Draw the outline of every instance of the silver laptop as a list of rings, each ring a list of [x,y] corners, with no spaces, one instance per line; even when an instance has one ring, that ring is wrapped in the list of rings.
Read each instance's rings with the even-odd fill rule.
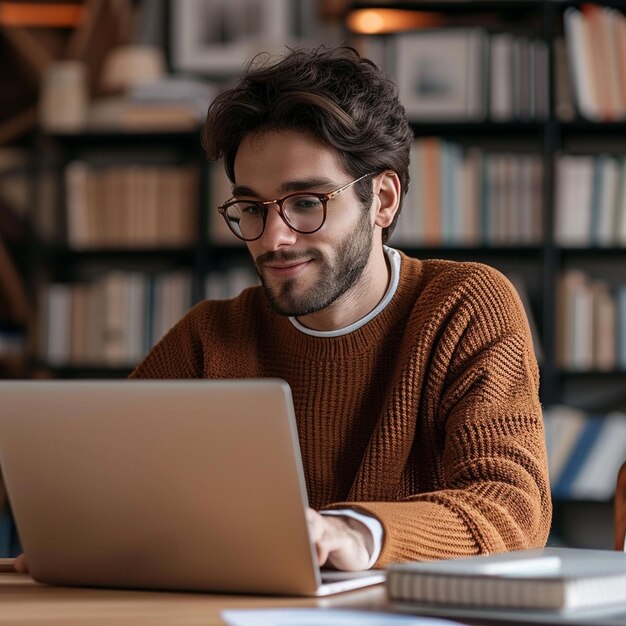
[[[324,595],[382,582],[385,574],[380,571],[353,573],[328,572],[332,582],[323,582],[308,535],[305,514],[307,499],[290,388],[284,381],[266,379],[229,381],[0,381],[0,463],[22,543],[32,576],[38,581],[66,585],[291,595]]]

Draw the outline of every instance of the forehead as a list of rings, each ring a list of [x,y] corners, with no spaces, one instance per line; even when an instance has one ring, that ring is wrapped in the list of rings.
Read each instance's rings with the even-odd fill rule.
[[[332,180],[339,180],[345,171],[334,149],[318,139],[304,132],[286,130],[284,131],[270,131],[246,135],[240,143],[234,162],[235,181],[237,185],[245,185],[255,189],[276,188],[285,183],[315,177],[325,176]]]

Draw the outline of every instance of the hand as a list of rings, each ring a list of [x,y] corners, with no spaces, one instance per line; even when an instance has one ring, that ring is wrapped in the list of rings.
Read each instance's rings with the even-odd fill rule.
[[[306,511],[310,537],[316,549],[319,566],[330,565],[338,570],[355,571],[366,569],[373,549],[371,533],[364,524],[354,518],[339,516],[324,516],[310,508]]]
[[[19,573],[28,574],[28,565],[24,554],[23,553],[16,557],[14,562],[14,566],[15,570]]]

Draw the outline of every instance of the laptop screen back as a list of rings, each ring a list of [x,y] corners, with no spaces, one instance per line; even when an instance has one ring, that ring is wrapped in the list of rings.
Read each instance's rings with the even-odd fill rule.
[[[307,504],[290,390],[286,382],[274,380],[196,381],[0,382],[0,460],[20,535],[33,577],[40,581],[61,584],[279,594],[311,594],[319,584],[319,575],[307,534],[305,511]]]

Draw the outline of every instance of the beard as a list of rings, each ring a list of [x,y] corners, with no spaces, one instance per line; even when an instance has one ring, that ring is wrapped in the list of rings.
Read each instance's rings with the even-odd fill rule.
[[[349,234],[339,243],[333,259],[314,248],[299,253],[281,252],[269,252],[255,258],[255,266],[272,310],[281,315],[293,317],[305,316],[326,308],[336,301],[353,287],[361,277],[371,255],[374,227],[369,220],[369,212],[363,211],[355,231]],[[279,287],[273,288],[265,279],[262,269],[264,263],[275,261],[296,261],[300,259],[311,259],[319,265],[319,279],[309,290],[302,294],[297,293],[298,279],[289,279],[282,282]]]

